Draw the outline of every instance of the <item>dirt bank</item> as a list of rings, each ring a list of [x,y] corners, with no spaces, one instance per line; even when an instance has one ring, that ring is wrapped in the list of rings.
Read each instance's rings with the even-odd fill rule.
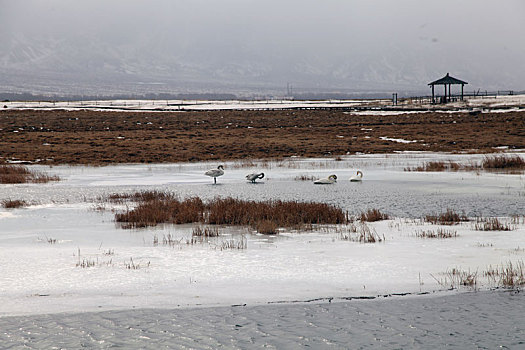
[[[475,116],[464,113],[428,113],[388,116],[356,115],[341,111],[301,110],[265,111],[220,111],[165,113],[74,111],[9,110],[0,112],[0,160],[15,159],[30,161],[42,160],[48,164],[65,164],[152,163],[253,158],[269,158],[293,156],[315,157],[361,153],[379,153],[399,151],[443,151],[450,152],[471,151],[482,152],[495,151],[494,147],[525,148],[525,112],[486,113]]]

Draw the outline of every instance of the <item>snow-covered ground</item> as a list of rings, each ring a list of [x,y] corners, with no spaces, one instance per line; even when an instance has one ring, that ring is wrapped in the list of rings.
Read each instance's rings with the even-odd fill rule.
[[[103,110],[126,111],[175,111],[218,110],[239,110],[248,109],[253,110],[276,109],[303,108],[340,107],[349,107],[360,106],[379,102],[388,103],[388,100],[323,100],[319,101],[297,100],[255,100],[251,101],[241,100],[211,101],[213,100],[102,100],[98,101],[71,101],[67,102],[61,101],[54,102],[38,101],[24,101],[2,102],[4,109],[58,109],[75,110],[82,109]]]
[[[466,111],[475,108],[484,108],[491,109],[491,112],[498,111],[508,111],[524,109],[525,104],[525,95],[503,95],[501,96],[483,96],[467,98],[463,101],[451,103],[444,105],[425,105],[417,104],[401,105],[397,107],[400,111],[393,110],[383,111],[381,107],[392,107],[392,101],[388,99],[323,100],[255,100],[251,101],[241,100],[214,101],[210,100],[112,100],[78,101],[18,101],[2,102],[0,106],[4,109],[55,109],[76,110],[83,109],[121,111],[187,111],[210,110],[242,110],[246,109],[253,110],[303,108],[326,108],[337,107],[341,108],[364,107],[371,107],[371,110],[353,112],[360,114],[386,114],[393,115],[407,113],[403,108],[414,108],[419,107],[423,108],[440,109],[452,107],[457,109]],[[417,110],[408,113],[422,113]]]
[[[525,309],[525,294],[517,291],[490,291],[467,293],[439,293],[416,297],[404,296],[382,297],[371,300],[353,300],[341,302],[315,301],[304,303],[294,303],[248,306],[235,306],[210,308],[144,309],[22,316],[14,317],[0,317],[0,342],[5,349],[71,349],[75,348],[104,349],[118,348],[131,349],[251,349],[258,348],[281,349],[299,349],[307,347],[315,349],[495,349],[522,349],[525,330],[522,320]]]
[[[446,289],[450,282],[448,273],[454,269],[478,272],[479,288],[487,288],[492,285],[480,275],[489,268],[523,261],[525,254],[525,179],[523,175],[459,172],[431,173],[405,172],[403,168],[431,160],[450,160],[467,163],[481,159],[480,155],[456,155],[432,153],[403,153],[390,155],[362,155],[345,157],[341,160],[294,158],[279,162],[225,163],[225,172],[216,185],[202,173],[217,164],[205,163],[149,165],[119,165],[103,167],[66,166],[34,167],[61,176],[62,182],[44,184],[0,185],[0,201],[20,199],[32,203],[29,207],[17,209],[0,209],[0,316],[140,308],[161,308],[242,304],[255,305],[271,302],[381,295],[392,293],[415,293]],[[114,221],[114,210],[122,210],[125,206],[102,203],[99,198],[114,193],[132,192],[152,189],[172,191],[182,197],[199,196],[204,199],[229,196],[256,200],[275,199],[325,202],[339,206],[353,215],[374,207],[391,215],[393,219],[367,224],[384,242],[365,244],[341,239],[346,227],[324,227],[305,232],[283,230],[276,236],[261,236],[248,228],[220,227],[221,236],[204,243],[190,245],[185,242],[191,237],[192,225],[162,225],[154,228],[131,230],[122,229]],[[476,231],[472,222],[449,226],[432,225],[419,219],[425,215],[443,213],[448,207],[469,216],[496,216],[513,227],[512,231]],[[327,186],[318,186],[296,179],[302,176],[323,177],[333,173],[338,174],[338,183]],[[425,239],[416,237],[417,233],[440,228],[455,233],[458,237],[445,239]],[[254,170],[265,171],[266,178],[258,184],[246,183],[244,175]],[[221,249],[227,241],[237,241],[247,239],[247,249]],[[348,179],[358,168],[364,172],[363,183],[351,183]],[[181,243],[165,245],[161,241],[169,235]],[[95,266],[83,268],[76,265],[85,261],[94,262]],[[522,215],[520,221],[512,220],[512,215]]]

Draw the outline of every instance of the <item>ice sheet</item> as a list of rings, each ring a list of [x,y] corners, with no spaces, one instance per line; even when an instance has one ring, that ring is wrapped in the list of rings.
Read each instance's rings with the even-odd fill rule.
[[[467,215],[499,216],[503,222],[510,222],[510,216],[525,213],[525,182],[522,175],[458,172],[432,173],[404,172],[403,167],[418,165],[427,160],[450,160],[467,163],[481,159],[482,155],[456,155],[429,153],[405,153],[392,155],[366,155],[345,157],[341,160],[296,158],[278,162],[255,162],[256,166],[244,167],[238,162],[225,163],[225,173],[215,186],[203,171],[216,167],[216,163],[140,165],[122,165],[103,167],[66,166],[34,167],[61,176],[62,182],[43,184],[1,185],[0,199],[23,199],[32,204],[28,208],[0,209],[0,315],[8,315],[153,307],[247,304],[331,297],[362,296],[399,292],[416,292],[443,289],[442,280],[451,268],[481,272],[491,266],[522,261],[525,255],[525,226],[522,221],[509,232],[484,232],[475,230],[472,223],[441,227],[456,232],[458,237],[449,239],[420,239],[415,232],[440,228],[418,220],[424,215],[440,213],[448,207]],[[98,198],[110,194],[153,189],[175,192],[182,197],[199,196],[206,200],[217,196],[259,200],[274,199],[327,202],[339,206],[353,215],[374,207],[391,215],[394,219],[368,224],[384,241],[380,243],[366,244],[341,240],[340,233],[343,228],[322,228],[306,232],[283,230],[276,236],[260,236],[248,228],[220,227],[221,236],[204,244],[187,245],[193,225],[165,225],[141,230],[124,230],[115,224],[113,210],[123,210],[124,205],[101,204]],[[333,173],[339,176],[335,185],[317,186],[310,181],[296,180],[302,175],[323,177]],[[220,250],[224,240],[240,240],[243,234],[247,241],[247,250]],[[267,176],[258,185],[245,182],[244,175],[255,170],[264,171]],[[182,243],[173,246],[153,245],[155,236],[161,241],[168,234]],[[348,179],[358,168],[364,172],[363,183],[351,183]],[[96,266],[88,268],[76,267],[84,259],[95,262]],[[132,262],[140,269],[125,268]],[[96,210],[101,205],[107,207],[104,211]]]

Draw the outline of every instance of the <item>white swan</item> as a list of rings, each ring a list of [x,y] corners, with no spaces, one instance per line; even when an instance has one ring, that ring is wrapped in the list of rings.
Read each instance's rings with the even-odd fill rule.
[[[262,173],[253,173],[246,175],[246,178],[247,180],[252,182],[254,184],[257,179],[261,179],[264,178],[265,174],[261,172]]]
[[[357,182],[362,181],[363,173],[359,170],[358,170],[356,175],[350,177],[350,181],[353,182]]]
[[[336,182],[337,178],[337,176],[335,175],[331,175],[327,178],[319,179],[315,181],[314,180],[314,184],[332,184]]]
[[[224,174],[224,170],[223,165],[220,165],[216,168],[218,169],[211,169],[205,172],[205,176],[206,175],[214,178],[214,184],[216,184],[216,178],[223,175]]]

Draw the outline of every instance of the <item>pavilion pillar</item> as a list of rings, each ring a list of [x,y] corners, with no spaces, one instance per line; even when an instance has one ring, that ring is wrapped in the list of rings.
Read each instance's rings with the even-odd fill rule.
[[[461,84],[461,101],[463,101],[464,93],[464,84]]]
[[[434,95],[435,97],[434,90],[434,85],[431,85],[432,91],[432,104],[435,104],[435,100]]]
[[[447,103],[447,86],[448,85],[444,84],[444,103]]]

